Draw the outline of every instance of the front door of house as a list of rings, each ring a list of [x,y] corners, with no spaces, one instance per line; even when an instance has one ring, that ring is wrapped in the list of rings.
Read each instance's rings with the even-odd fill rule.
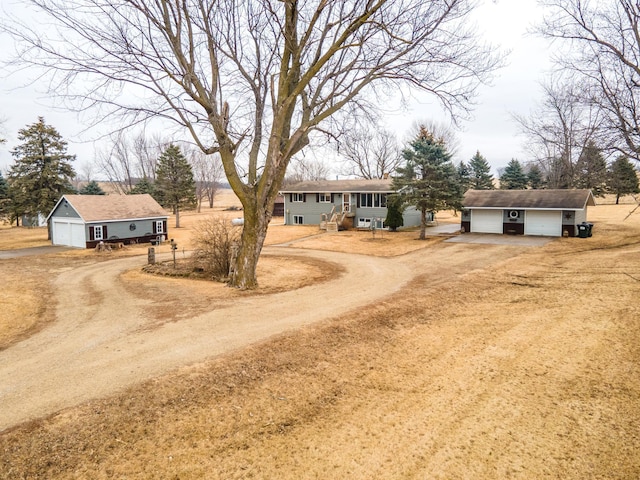
[[[343,212],[350,212],[350,194],[348,193],[344,193],[343,196]]]

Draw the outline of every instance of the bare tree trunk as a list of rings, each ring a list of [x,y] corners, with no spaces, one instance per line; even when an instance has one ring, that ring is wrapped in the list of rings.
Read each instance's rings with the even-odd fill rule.
[[[421,240],[425,240],[426,236],[427,216],[427,209],[423,207],[421,210],[421,215],[420,234],[419,239]]]
[[[180,228],[180,210],[178,206],[174,207],[175,213],[176,222],[175,224],[175,228]]]
[[[264,244],[271,215],[270,209],[264,207],[250,208],[245,207],[244,214],[244,225],[240,244],[236,259],[230,284],[235,287],[242,289],[251,289],[257,287],[257,267],[260,254]]]

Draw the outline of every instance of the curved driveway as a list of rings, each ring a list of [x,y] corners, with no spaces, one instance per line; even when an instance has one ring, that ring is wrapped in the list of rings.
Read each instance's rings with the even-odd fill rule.
[[[340,263],[346,272],[335,280],[291,291],[265,296],[249,296],[225,305],[213,305],[210,311],[151,330],[141,328],[149,323],[152,300],[139,298],[129,293],[119,280],[122,271],[143,266],[147,256],[122,259],[76,268],[60,274],[55,282],[57,300],[56,321],[40,332],[0,353],[0,431],[19,423],[46,415],[91,399],[108,395],[136,383],[180,367],[222,354],[280,333],[364,307],[399,290],[417,275],[427,273],[434,284],[450,280],[470,269],[482,268],[517,254],[519,249],[505,246],[440,244],[434,248],[419,251],[400,257],[386,258],[279,247],[264,248],[265,253],[308,257]],[[469,262],[468,248],[474,248],[473,262]],[[464,250],[466,255],[456,255]]]

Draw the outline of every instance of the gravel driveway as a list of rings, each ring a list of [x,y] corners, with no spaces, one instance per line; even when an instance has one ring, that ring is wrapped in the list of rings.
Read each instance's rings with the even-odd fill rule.
[[[520,253],[519,248],[502,246],[441,244],[436,251],[420,250],[401,257],[387,258],[290,248],[265,248],[265,253],[306,257],[340,263],[346,272],[335,280],[282,293],[265,296],[250,296],[226,305],[212,305],[210,311],[151,330],[143,328],[148,322],[153,298],[140,298],[128,292],[119,278],[122,272],[143,266],[147,256],[120,259],[71,269],[60,274],[55,281],[56,321],[40,332],[0,353],[0,431],[19,423],[43,416],[88,400],[108,395],[130,385],[183,366],[225,353],[280,333],[366,306],[398,291],[417,275],[428,272],[432,283],[437,284],[473,269],[482,268]]]

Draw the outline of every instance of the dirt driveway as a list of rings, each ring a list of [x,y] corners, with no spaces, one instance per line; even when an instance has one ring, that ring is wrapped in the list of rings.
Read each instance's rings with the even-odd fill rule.
[[[521,253],[521,247],[486,245],[472,246],[441,243],[428,253],[423,250],[399,257],[385,258],[351,254],[273,247],[265,249],[265,254],[304,257],[340,264],[346,271],[336,280],[273,295],[248,297],[216,303],[193,317],[164,323],[156,328],[148,328],[151,317],[159,313],[152,308],[159,302],[150,289],[145,299],[133,294],[120,279],[123,272],[141,267],[147,257],[134,257],[71,268],[59,274],[55,282],[56,321],[40,332],[0,353],[0,431],[12,426],[88,400],[113,393],[133,384],[181,366],[204,360],[289,330],[336,316],[359,307],[369,306],[398,291],[416,276],[428,272],[431,284],[435,286],[470,270],[483,268]]]

